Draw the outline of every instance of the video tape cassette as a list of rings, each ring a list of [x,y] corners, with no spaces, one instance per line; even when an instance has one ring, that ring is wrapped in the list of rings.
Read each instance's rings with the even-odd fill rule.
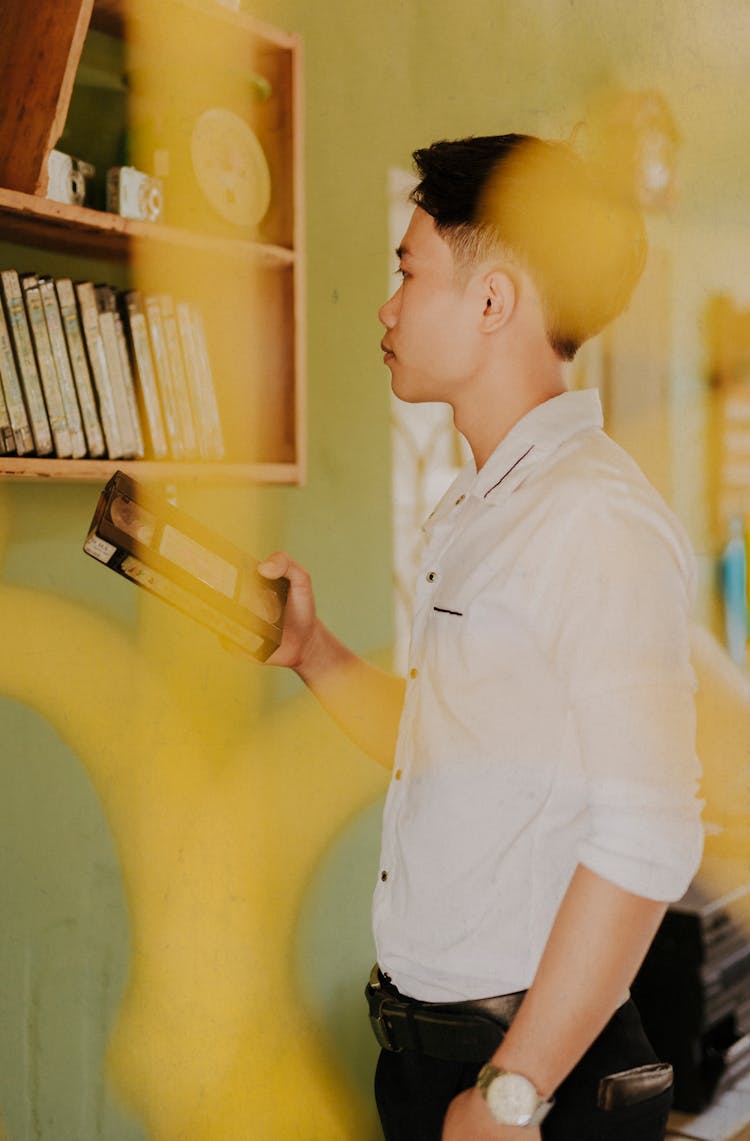
[[[118,469],[102,490],[83,549],[88,555],[187,614],[259,660],[265,661],[280,644],[289,583],[287,579],[267,580],[257,572],[257,561],[228,540]]]

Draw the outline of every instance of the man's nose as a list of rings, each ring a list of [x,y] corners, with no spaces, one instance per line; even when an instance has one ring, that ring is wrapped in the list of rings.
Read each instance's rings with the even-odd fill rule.
[[[400,286],[381,307],[378,312],[378,317],[380,321],[385,327],[389,329],[394,327],[397,321],[398,305],[398,299],[400,290]]]

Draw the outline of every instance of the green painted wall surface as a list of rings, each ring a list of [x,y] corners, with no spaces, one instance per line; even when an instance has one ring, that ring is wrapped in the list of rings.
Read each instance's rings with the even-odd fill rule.
[[[232,514],[246,523],[247,546],[259,552],[284,546],[313,571],[321,615],[360,652],[386,656],[391,640],[389,381],[380,361],[377,310],[385,297],[388,275],[386,175],[391,166],[408,167],[411,149],[441,137],[515,130],[565,137],[575,127],[589,98],[608,85],[658,89],[668,98],[682,132],[682,195],[673,216],[658,223],[655,236],[671,251],[674,266],[672,394],[677,447],[675,496],[699,553],[706,553],[694,405],[704,399],[699,315],[708,292],[722,288],[750,301],[745,192],[750,154],[745,141],[750,95],[747,63],[750,15],[731,0],[682,5],[644,0],[624,6],[611,0],[479,0],[458,6],[450,0],[383,0],[377,5],[339,0],[255,0],[253,14],[303,35],[308,292],[309,476],[305,488],[183,492],[182,503],[207,519]],[[0,897],[4,919],[0,961],[0,1120],[9,1141],[137,1141],[142,1129],[108,1100],[100,1064],[111,1016],[125,981],[129,936],[116,856],[100,806],[70,748],[34,710],[3,698]],[[323,857],[311,863],[293,949],[301,987],[333,1048],[342,1076],[365,1102],[373,1049],[358,998],[371,951],[366,927],[367,903],[377,849],[378,788],[375,780]],[[133,591],[83,557],[81,544],[97,493],[90,486],[0,486],[0,533],[4,542],[3,584],[86,605],[128,638],[136,637],[141,609]],[[206,693],[212,684],[232,685],[238,721],[242,721],[242,684],[261,707],[305,703],[296,680],[260,672],[238,681],[206,642]],[[27,1018],[19,970],[48,954],[68,966],[67,979],[39,972],[45,991],[44,1026]],[[69,258],[2,245],[1,263],[56,273],[71,272]],[[72,272],[120,283],[121,270],[79,262]],[[179,652],[180,625],[149,650],[157,660]],[[117,725],[128,695],[112,693],[112,717]],[[100,988],[92,1015],[85,987]],[[71,1054],[62,1048],[69,1031],[78,1044]],[[11,1027],[27,1034],[22,1054]]]

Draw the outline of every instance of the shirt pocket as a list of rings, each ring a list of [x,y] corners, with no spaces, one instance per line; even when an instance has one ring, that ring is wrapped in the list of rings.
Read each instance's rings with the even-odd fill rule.
[[[453,755],[472,759],[475,765],[487,764],[512,771],[512,782],[522,788],[546,789],[558,757],[568,715],[565,695],[548,664],[532,629],[505,603],[501,593],[470,598],[465,591],[445,591],[437,593],[429,616],[422,663],[429,694],[429,706]]]

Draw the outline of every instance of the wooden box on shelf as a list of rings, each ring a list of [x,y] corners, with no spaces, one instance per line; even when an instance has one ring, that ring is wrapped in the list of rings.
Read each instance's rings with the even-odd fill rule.
[[[102,481],[118,466],[147,479],[302,483],[305,469],[305,421],[301,94],[301,52],[299,39],[208,0],[6,0],[0,7],[0,48],[5,83],[0,110],[0,240],[45,251],[125,264],[131,285],[146,291],[179,293],[199,304],[203,313],[226,443],[226,458],[219,462],[79,460],[0,456],[0,476],[20,478],[46,478]],[[151,222],[47,199],[47,161],[64,128],[87,35],[90,29],[124,41],[131,103],[128,114],[136,157],[147,171],[163,128],[169,162],[165,180],[163,221]],[[228,186],[222,186],[222,153],[213,156],[217,168],[207,183],[200,178],[201,155],[195,151],[195,122],[214,116],[230,125],[241,118],[269,179],[261,216],[247,224],[231,214],[232,196],[242,185],[243,138],[238,153],[229,139]],[[186,93],[178,102],[174,90]]]

